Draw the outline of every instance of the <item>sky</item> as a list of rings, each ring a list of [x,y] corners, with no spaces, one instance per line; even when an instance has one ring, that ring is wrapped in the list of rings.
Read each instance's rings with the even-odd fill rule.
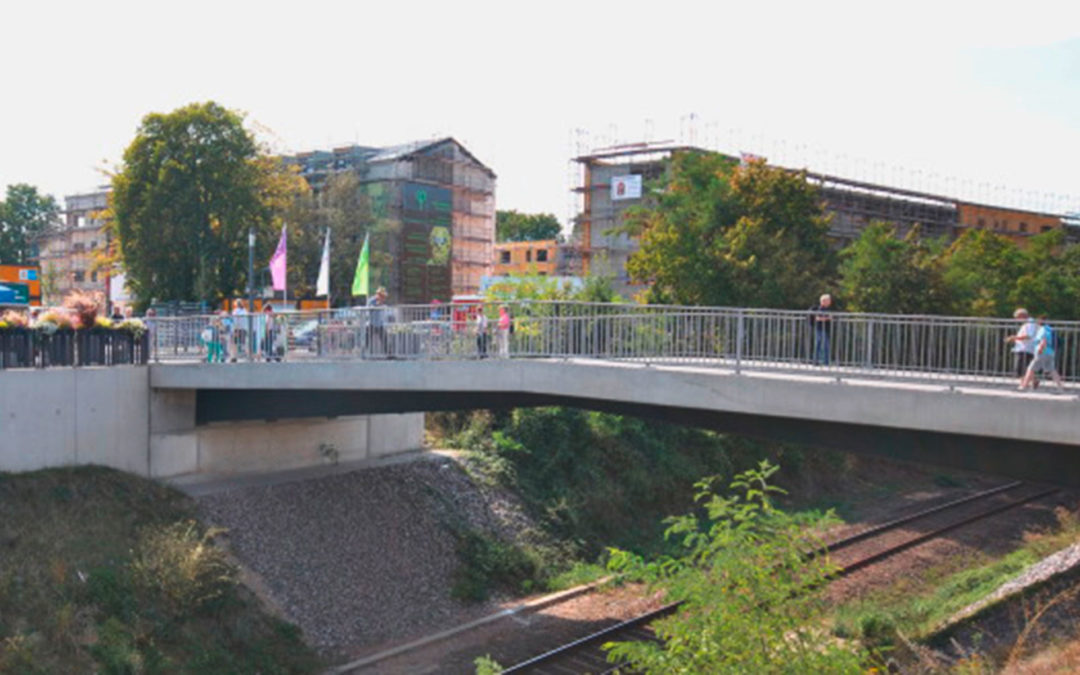
[[[1076,2],[706,2],[478,2],[249,2],[245,0],[162,2],[25,2],[4,6],[0,61],[3,102],[0,130],[0,186],[27,182],[56,197],[91,190],[107,181],[101,170],[116,166],[145,113],[170,111],[191,102],[212,100],[245,113],[248,126],[275,152],[296,152],[348,144],[389,145],[419,139],[454,136],[497,173],[497,208],[553,213],[564,221],[573,210],[571,156],[613,143],[671,139],[733,152],[753,152],[781,164],[987,201],[1060,211],[1080,209],[1080,3]]]

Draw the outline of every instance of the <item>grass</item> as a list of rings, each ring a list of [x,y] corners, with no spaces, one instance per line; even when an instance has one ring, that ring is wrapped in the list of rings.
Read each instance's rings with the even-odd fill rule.
[[[969,559],[955,558],[927,573],[921,579],[903,578],[891,587],[837,608],[834,617],[835,630],[840,637],[857,637],[876,644],[889,644],[897,631],[915,639],[924,639],[960,610],[985,597],[1028,567],[1050,554],[1074,543],[1080,533],[1080,526],[1074,516],[1062,510],[1057,513],[1059,525],[1053,531],[1029,533],[1021,547],[997,559],[975,554]]]
[[[194,505],[180,493],[155,483],[109,469],[86,467],[0,475],[0,672],[35,673],[82,672],[119,673],[315,673],[322,664],[304,644],[296,628],[264,614],[257,599],[236,582],[236,570],[213,541],[216,532],[207,532],[195,519]]]

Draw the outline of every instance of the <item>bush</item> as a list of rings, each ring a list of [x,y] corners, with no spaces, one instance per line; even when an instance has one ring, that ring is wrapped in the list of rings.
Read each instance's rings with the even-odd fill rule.
[[[873,657],[859,646],[841,644],[818,627],[824,609],[818,589],[834,570],[825,559],[808,559],[802,552],[817,548],[816,532],[825,524],[790,515],[773,506],[774,496],[783,492],[767,482],[778,469],[764,460],[758,468],[738,475],[730,485],[731,495],[716,494],[712,480],[698,482],[700,510],[670,520],[666,535],[680,544],[681,554],[649,563],[625,551],[613,551],[611,568],[664,589],[666,600],[683,603],[676,613],[652,624],[662,642],[629,642],[612,644],[609,660],[627,660],[633,672],[750,673],[863,673]]]
[[[469,602],[480,602],[487,599],[492,589],[499,588],[513,592],[528,592],[534,579],[538,577],[543,564],[538,553],[515,545],[505,543],[492,536],[474,531],[459,532],[457,550],[461,563],[456,572],[451,591],[452,597]]]
[[[212,529],[202,533],[196,521],[177,522],[158,528],[148,528],[142,532],[131,563],[132,576],[136,586],[143,593],[161,598],[172,613],[180,617],[192,616],[213,608],[228,594],[236,579],[236,571],[223,552],[213,545],[213,539],[220,531]]]

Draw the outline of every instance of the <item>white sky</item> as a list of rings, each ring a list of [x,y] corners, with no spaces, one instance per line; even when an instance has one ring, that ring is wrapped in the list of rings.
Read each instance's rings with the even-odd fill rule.
[[[25,181],[59,197],[103,184],[99,168],[118,160],[144,114],[211,99],[247,113],[249,122],[276,150],[293,152],[348,143],[383,145],[443,135],[454,135],[497,172],[498,208],[553,212],[564,221],[569,211],[568,168],[575,128],[587,129],[590,144],[671,138],[765,155],[772,160],[952,193],[969,190],[992,201],[1020,190],[1054,208],[1080,208],[1080,2],[698,2],[418,2],[128,2],[7,2],[1,12],[0,75],[4,94],[0,130],[0,186]]]

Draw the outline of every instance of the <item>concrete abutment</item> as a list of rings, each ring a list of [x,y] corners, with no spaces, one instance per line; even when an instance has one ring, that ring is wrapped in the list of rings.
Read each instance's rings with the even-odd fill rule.
[[[147,366],[118,366],[114,367],[0,371],[0,471],[17,472],[56,467],[97,464],[153,478],[167,478],[196,473],[220,474],[252,473],[309,467],[333,462],[372,459],[421,447],[423,440],[423,413],[340,416],[335,418],[257,420],[196,424],[196,390],[151,388]]]

